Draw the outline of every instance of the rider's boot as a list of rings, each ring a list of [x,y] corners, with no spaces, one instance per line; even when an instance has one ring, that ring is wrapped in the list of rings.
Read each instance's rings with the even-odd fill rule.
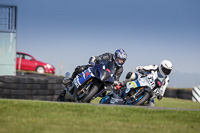
[[[153,107],[155,107],[155,103],[154,100],[150,100],[148,106]]]
[[[70,78],[67,78],[63,80],[63,83],[68,89],[71,85],[72,87],[72,82],[78,73],[78,72],[79,71],[75,70]]]
[[[77,102],[78,102],[77,95],[78,89],[79,88],[75,87],[73,94],[74,101]]]

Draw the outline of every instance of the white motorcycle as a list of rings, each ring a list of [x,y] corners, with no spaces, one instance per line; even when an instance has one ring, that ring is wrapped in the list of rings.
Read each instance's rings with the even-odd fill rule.
[[[162,87],[162,82],[164,79],[163,77],[159,77],[159,73],[152,71],[152,72],[146,75],[142,75],[139,79],[132,81],[130,81],[126,83],[126,87],[122,88],[121,94],[120,92],[118,95],[114,89],[108,94],[100,100],[100,104],[116,104],[135,105],[144,105],[148,104],[148,102],[161,95],[162,94],[161,85]]]

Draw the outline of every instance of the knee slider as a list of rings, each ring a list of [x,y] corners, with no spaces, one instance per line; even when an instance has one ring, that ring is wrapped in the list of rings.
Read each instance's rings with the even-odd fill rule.
[[[133,73],[132,72],[128,72],[126,76],[126,79],[130,79],[130,78]]]
[[[129,79],[134,80],[138,78],[136,77],[138,77],[136,73],[132,72],[128,72],[126,76],[126,79]]]

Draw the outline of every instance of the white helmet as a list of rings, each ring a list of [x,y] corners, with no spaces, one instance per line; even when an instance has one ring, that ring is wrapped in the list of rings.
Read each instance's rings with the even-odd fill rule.
[[[162,75],[165,76],[169,75],[171,73],[172,69],[172,63],[168,60],[164,60],[160,63],[159,68],[159,70]]]

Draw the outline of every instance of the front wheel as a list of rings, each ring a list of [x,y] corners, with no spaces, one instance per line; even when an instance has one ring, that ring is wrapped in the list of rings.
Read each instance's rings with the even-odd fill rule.
[[[85,102],[89,103],[91,100],[94,95],[95,97],[95,93],[96,95],[98,91],[98,86],[94,85],[93,85],[88,93],[89,94],[87,94],[79,101],[81,102]]]
[[[149,92],[146,92],[146,91],[140,95],[137,99],[138,100],[135,100],[131,99],[131,98],[127,100],[125,104],[128,105],[143,105],[150,97],[150,96]]]
[[[41,73],[45,73],[45,69],[41,66],[40,66],[36,68],[36,72]]]

